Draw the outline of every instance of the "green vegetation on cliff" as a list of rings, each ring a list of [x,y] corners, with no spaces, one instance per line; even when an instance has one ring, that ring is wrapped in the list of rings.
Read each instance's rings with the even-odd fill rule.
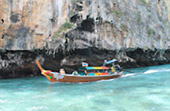
[[[150,37],[154,35],[155,33],[155,31],[153,29],[149,28],[147,28],[148,37]]]
[[[146,0],[141,0],[141,1],[144,5],[147,4]]]
[[[121,16],[121,12],[117,10],[114,10],[113,12],[116,16],[116,17],[120,18]]]
[[[68,30],[66,29],[70,29],[75,25],[73,23],[66,21],[68,22],[66,22],[62,25],[58,31],[58,32],[55,33],[54,37],[60,36],[61,32]]]

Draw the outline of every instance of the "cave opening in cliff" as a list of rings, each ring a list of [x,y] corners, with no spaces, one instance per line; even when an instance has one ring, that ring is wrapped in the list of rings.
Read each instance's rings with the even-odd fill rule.
[[[1,23],[3,24],[4,23],[4,19],[1,19]]]
[[[6,34],[2,34],[1,40],[2,39],[4,39],[5,35]]]
[[[75,23],[82,17],[80,15],[76,14],[70,18],[70,21],[74,23]]]
[[[94,32],[94,20],[90,18],[87,19],[82,21],[81,25],[78,29],[83,31]]]

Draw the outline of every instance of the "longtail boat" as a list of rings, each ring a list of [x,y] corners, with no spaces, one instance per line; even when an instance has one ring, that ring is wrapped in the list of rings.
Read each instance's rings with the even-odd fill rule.
[[[86,82],[90,82],[102,80],[105,80],[117,78],[122,76],[122,71],[120,70],[117,71],[115,67],[114,66],[110,67],[106,67],[105,64],[109,64],[114,62],[114,60],[109,61],[105,62],[103,66],[99,67],[88,67],[87,63],[82,63],[82,64],[84,67],[79,68],[78,71],[75,71],[71,74],[65,74],[65,72],[62,68],[60,71],[61,72],[53,72],[50,70],[44,70],[40,64],[38,60],[36,60],[36,63],[40,70],[42,75],[44,75],[51,83],[58,82],[67,82],[71,83]]]

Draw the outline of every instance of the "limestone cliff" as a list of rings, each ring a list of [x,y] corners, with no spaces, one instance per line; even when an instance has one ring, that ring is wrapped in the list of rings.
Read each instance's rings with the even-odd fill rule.
[[[167,6],[168,14],[168,18],[170,22],[170,1],[169,0],[165,0],[166,6]]]
[[[61,67],[65,67],[70,71],[71,69],[79,66],[82,61],[86,61],[93,65],[102,64],[104,59],[118,58],[124,67],[131,67],[153,65],[157,64],[170,63],[169,49],[170,43],[170,25],[168,19],[170,20],[170,6],[168,0],[156,0],[152,1],[148,0],[0,0],[0,47],[1,51],[0,60],[0,71],[1,69],[0,77],[5,78],[29,75],[33,73],[37,74],[37,68],[34,64],[34,60],[38,58],[42,60],[42,63],[46,64],[46,68],[57,70]]]

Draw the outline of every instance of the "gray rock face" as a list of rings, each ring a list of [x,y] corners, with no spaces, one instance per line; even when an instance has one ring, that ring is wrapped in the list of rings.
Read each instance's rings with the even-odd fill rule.
[[[34,60],[41,56],[46,64],[51,67],[45,67],[57,70],[62,67],[66,68],[70,71],[71,69],[79,66],[82,61],[87,61],[92,65],[102,64],[103,60],[106,59],[117,58],[126,67],[136,67],[159,64],[169,63],[170,57],[168,56],[170,44],[170,6],[168,0],[156,0],[152,1],[148,0],[50,0],[20,0],[16,1],[10,0],[0,0],[0,42],[1,56],[0,54],[1,61],[0,70],[3,72],[0,77],[6,78],[11,77],[17,77],[24,72],[37,74],[37,68],[33,68]],[[55,69],[52,64],[56,64],[58,65]],[[13,72],[7,70],[8,68],[12,68]],[[46,62],[56,60],[56,62],[50,62]],[[23,57],[29,54],[27,58]]]
[[[169,8],[170,4],[170,1],[168,0],[164,0],[166,5],[166,8],[168,12],[168,18],[170,22],[170,6]]]
[[[92,46],[97,47],[103,49],[113,50],[130,49],[134,49],[141,48],[145,50],[150,49],[152,50],[157,49],[168,49],[169,45],[169,27],[168,16],[165,5],[163,1],[157,2],[159,1],[151,1],[153,2],[142,0],[138,1],[132,0],[126,0],[122,1],[116,0],[94,0],[90,2],[84,2],[82,3],[83,7],[82,9],[83,11],[81,15],[80,11],[76,12],[82,17],[80,27],[77,35],[73,35],[78,39],[82,39],[83,42],[85,38],[88,42],[89,40],[89,45],[87,46]],[[84,21],[90,21],[87,25],[86,22]],[[87,29],[86,29],[82,27],[86,27]]]

